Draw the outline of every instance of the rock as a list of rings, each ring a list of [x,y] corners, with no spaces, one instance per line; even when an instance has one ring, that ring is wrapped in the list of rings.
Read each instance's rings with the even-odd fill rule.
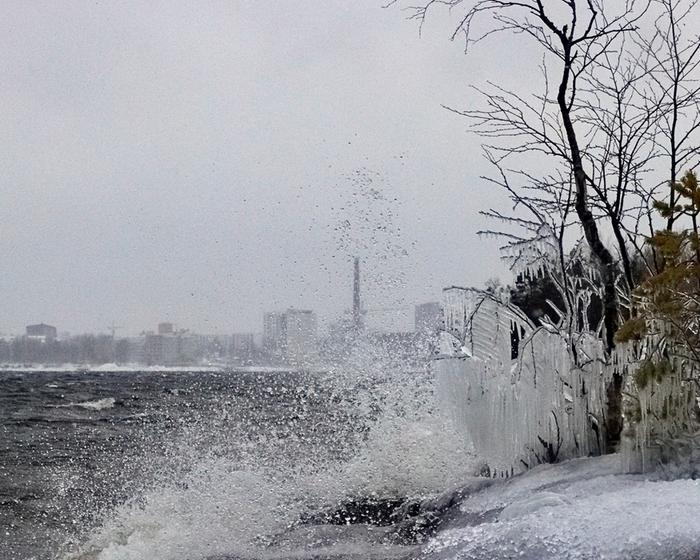
[[[394,517],[397,523],[393,531],[393,541],[405,544],[415,544],[424,542],[438,531],[453,523],[458,517],[461,524],[474,525],[493,520],[496,516],[489,512],[468,517],[459,511],[459,505],[472,494],[490,486],[494,481],[490,479],[477,477],[471,480],[465,485],[447,491],[435,497],[428,498],[418,502],[407,502],[395,512]]]
[[[502,510],[498,520],[505,521],[519,518],[535,512],[547,507],[554,507],[571,504],[570,500],[563,495],[551,492],[540,492],[526,498],[512,503]]]
[[[496,519],[498,512],[488,512],[465,517],[459,510],[459,505],[469,496],[491,485],[494,480],[487,478],[475,477],[466,484],[449,490],[439,495],[424,499],[412,499],[391,497],[387,498],[371,497],[350,499],[340,504],[336,508],[302,516],[300,523],[304,525],[346,525],[365,524],[380,527],[389,527],[387,540],[395,544],[414,544],[421,543],[441,529],[460,518],[460,524],[475,525]]]
[[[364,499],[351,499],[340,504],[336,509],[323,511],[309,515],[302,516],[301,524],[322,524],[341,525],[364,524],[379,526],[391,525],[396,521],[395,512],[406,503],[406,498],[383,498],[372,497]]]

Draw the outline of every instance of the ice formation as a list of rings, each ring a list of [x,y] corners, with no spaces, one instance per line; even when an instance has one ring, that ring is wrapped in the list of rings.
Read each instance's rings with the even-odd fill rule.
[[[698,419],[698,373],[691,358],[665,347],[661,334],[650,335],[643,342],[620,345],[610,354],[606,354],[602,341],[583,324],[583,332],[565,331],[552,325],[536,328],[520,310],[481,290],[452,287],[444,289],[444,328],[434,366],[438,397],[458,427],[468,434],[477,451],[487,462],[494,476],[509,476],[540,463],[604,452],[603,434],[606,406],[606,390],[615,372],[625,376],[625,431],[623,435],[623,450],[628,470],[635,473],[657,467],[693,469],[700,460],[700,435]],[[639,383],[638,371],[653,356],[670,356],[667,374],[653,376],[644,383]],[[582,309],[587,309],[591,294],[582,290],[576,297]],[[663,333],[663,325],[657,325],[654,332]]]
[[[457,425],[468,433],[478,453],[488,464],[492,476],[509,476],[541,463],[602,452],[598,428],[603,421],[606,391],[613,369],[607,362],[601,341],[593,335],[579,334],[573,339],[561,333],[541,327],[536,328],[520,310],[480,290],[451,287],[444,290],[444,331],[458,341],[459,350],[448,356],[449,345],[443,345],[434,365],[438,397]]]
[[[623,474],[620,454],[599,457],[577,459],[554,465],[542,465],[520,476],[498,482],[468,497],[460,506],[464,520],[477,519],[486,512],[497,512],[498,519],[469,525],[465,523],[439,532],[423,549],[421,559],[428,560],[526,559],[531,560],[591,560],[604,558],[608,560],[696,560],[700,551],[700,519],[697,514],[700,503],[700,480],[650,481],[647,475]]]
[[[617,352],[618,367],[626,372],[625,402],[626,427],[623,442],[623,450],[629,472],[644,471],[660,466],[664,469],[680,469],[681,474],[696,474],[697,466],[700,462],[700,424],[698,416],[698,380],[700,376],[694,360],[684,354],[682,349],[668,347],[663,332],[663,325],[657,323],[651,327],[653,333],[640,342],[623,346]],[[640,376],[640,368],[657,359],[656,375]],[[668,360],[665,374],[659,373],[659,361]]]

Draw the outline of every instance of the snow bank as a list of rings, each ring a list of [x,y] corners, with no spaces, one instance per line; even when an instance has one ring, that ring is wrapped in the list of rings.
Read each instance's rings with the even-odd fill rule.
[[[602,457],[573,460],[557,465],[544,465],[506,481],[501,481],[467,498],[460,506],[462,514],[425,546],[424,558],[431,560],[446,559],[576,559],[580,560],[633,558],[642,560],[698,559],[700,551],[700,480],[653,481],[641,475],[622,474],[622,462],[620,454]],[[476,514],[501,510],[496,521],[467,527]]]

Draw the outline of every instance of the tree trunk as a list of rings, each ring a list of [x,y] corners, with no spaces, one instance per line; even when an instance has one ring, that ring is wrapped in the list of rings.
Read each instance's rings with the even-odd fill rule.
[[[606,349],[609,353],[614,347],[614,336],[619,324],[619,311],[615,284],[616,276],[616,265],[612,255],[602,242],[595,219],[588,206],[587,185],[587,177],[583,166],[581,153],[567,101],[571,67],[571,44],[564,36],[562,40],[564,51],[564,68],[558,92],[557,101],[561,114],[570,150],[572,167],[576,189],[575,209],[583,229],[585,238],[597,262],[603,290],[603,317]],[[606,438],[606,450],[613,451],[617,446],[622,428],[622,396],[621,392],[622,380],[620,376],[615,376],[607,389]]]
[[[607,404],[605,428],[605,436],[606,452],[610,453],[615,451],[619,444],[623,427],[622,406],[622,388],[623,380],[622,376],[616,373],[606,389]]]

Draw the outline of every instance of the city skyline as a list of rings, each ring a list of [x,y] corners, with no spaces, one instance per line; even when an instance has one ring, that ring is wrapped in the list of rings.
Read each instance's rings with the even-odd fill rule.
[[[375,348],[388,344],[414,358],[424,357],[443,322],[441,305],[435,301],[414,305],[412,327],[391,321],[388,326],[369,319],[371,310],[360,308],[359,269],[356,260],[353,287],[353,308],[325,331],[320,331],[318,318],[314,310],[289,308],[283,311],[266,312],[263,316],[262,332],[242,332],[221,334],[199,333],[169,322],[159,322],[155,330],[144,330],[137,335],[117,335],[118,325],[111,325],[108,333],[84,333],[73,335],[58,330],[56,326],[42,322],[25,326],[25,333],[11,336],[0,336],[0,363],[2,367],[36,367],[103,368],[103,372],[115,368],[146,366],[188,366],[244,367],[251,366],[313,368],[334,359],[339,349],[360,341]]]
[[[0,328],[0,336],[18,336],[27,335],[27,329],[32,326],[48,326],[56,329],[58,339],[63,335],[75,336],[84,335],[109,335],[115,338],[125,338],[139,336],[146,334],[165,334],[160,332],[162,325],[170,325],[174,332],[182,332],[215,336],[226,336],[240,334],[253,334],[262,336],[265,330],[265,317],[270,314],[282,314],[289,311],[306,311],[292,306],[274,311],[266,311],[262,313],[259,325],[252,329],[241,329],[200,331],[184,323],[169,321],[159,320],[154,323],[129,331],[112,323],[94,331],[81,331],[73,330],[58,321],[51,321],[44,319],[29,323],[13,331]],[[368,330],[385,331],[392,331],[386,326],[391,324],[392,318],[397,319],[395,332],[409,331],[413,328],[405,328],[409,319],[412,325],[419,307],[427,306],[435,306],[440,304],[434,301],[424,301],[391,308],[369,308],[362,306],[363,324],[367,320],[365,316],[375,314],[384,314],[384,320],[368,320]],[[336,323],[341,322],[352,316],[353,312],[352,305],[332,317],[323,316],[316,314],[319,320],[319,332],[325,332]],[[314,309],[308,310],[316,313]]]
[[[420,308],[428,307],[432,309],[428,314],[434,313],[434,308],[440,304],[436,302],[428,302],[414,303],[415,307],[408,305],[395,305],[391,307],[368,307],[364,304],[366,295],[362,291],[366,278],[362,276],[361,266],[362,258],[355,256],[352,260],[352,273],[348,288],[351,293],[351,306],[331,316],[318,316],[314,310],[306,311],[294,306],[287,306],[276,311],[265,310],[262,315],[262,322],[252,329],[239,329],[225,330],[220,328],[209,331],[197,331],[184,323],[175,322],[171,318],[158,320],[156,330],[152,330],[148,327],[140,327],[135,331],[121,333],[122,338],[152,334],[172,334],[177,331],[216,335],[224,335],[248,333],[265,336],[269,328],[269,322],[277,319],[285,320],[286,315],[296,312],[309,312],[314,314],[315,329],[324,331],[343,321],[351,314],[352,318],[351,322],[355,330],[360,330],[367,326],[374,331],[411,331],[406,326],[407,316],[405,312],[409,309],[413,314],[412,319],[418,331],[419,314],[423,313]],[[25,327],[27,336],[31,336],[30,331],[34,328],[37,332],[48,327],[54,330],[53,338],[56,338],[57,328],[43,321]],[[115,338],[117,331],[124,331],[126,327],[113,322],[103,328]],[[69,336],[74,332],[67,326],[59,331]],[[101,334],[103,330],[82,332],[79,334]],[[18,333],[3,333],[0,329],[0,335],[18,335]]]

